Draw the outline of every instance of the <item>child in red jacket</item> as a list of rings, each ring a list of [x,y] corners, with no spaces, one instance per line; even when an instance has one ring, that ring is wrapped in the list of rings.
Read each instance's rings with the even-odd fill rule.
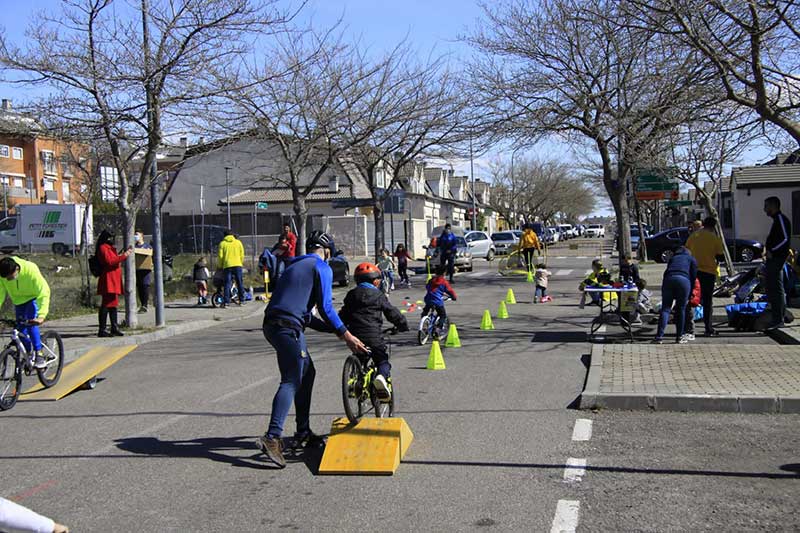
[[[700,280],[696,278],[694,286],[690,294],[688,305],[686,307],[685,331],[684,336],[690,341],[695,340],[695,309],[701,304],[700,285]]]

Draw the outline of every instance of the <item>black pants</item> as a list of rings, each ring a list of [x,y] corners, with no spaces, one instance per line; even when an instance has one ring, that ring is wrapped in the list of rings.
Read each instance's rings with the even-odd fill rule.
[[[409,279],[407,271],[407,263],[399,263],[398,266],[398,272],[400,279],[401,282],[405,282],[408,283]]]
[[[772,257],[765,260],[766,276],[766,290],[772,316],[771,323],[776,324],[783,323],[785,319],[786,295],[788,291],[784,284],[784,277],[783,268],[786,258],[784,257]]]
[[[713,294],[717,275],[715,274],[699,271],[698,270],[697,277],[700,283],[701,293],[701,303],[703,307],[705,331],[707,333],[713,332],[713,323],[712,319],[713,313]]]
[[[151,270],[136,270],[137,293],[140,301],[141,306],[147,307],[149,300],[149,290],[151,283]]]
[[[371,357],[377,368],[379,374],[383,375],[387,379],[391,377],[391,365],[389,361],[389,357],[387,347],[384,341],[363,341],[371,351]],[[359,355],[362,365],[366,362],[366,358]]]
[[[533,267],[534,255],[537,248],[524,248],[523,251],[523,257],[525,262],[525,266],[528,271],[531,271]]]
[[[422,316],[426,316],[430,314],[431,310],[435,309],[439,318],[438,323],[439,327],[443,326],[447,318],[446,310],[444,306],[435,306],[430,304],[426,304],[422,312]]]
[[[442,252],[440,260],[440,266],[447,266],[447,273],[451,282],[454,275],[455,267],[455,253],[450,254],[446,252]]]

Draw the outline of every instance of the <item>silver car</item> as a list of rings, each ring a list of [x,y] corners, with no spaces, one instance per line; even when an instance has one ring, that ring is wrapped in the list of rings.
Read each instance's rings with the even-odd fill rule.
[[[496,248],[494,243],[485,232],[479,231],[468,231],[465,235],[465,240],[471,250],[473,257],[483,257],[489,261],[493,260],[496,253]]]
[[[456,270],[472,272],[473,268],[473,254],[464,237],[456,235],[457,249],[454,265]],[[437,247],[432,251],[431,262],[432,265],[438,265],[440,260],[439,257],[439,248]]]
[[[513,231],[504,231],[500,232],[496,232],[491,235],[491,239],[494,243],[497,255],[503,255],[511,253],[516,247],[519,241],[519,239]]]

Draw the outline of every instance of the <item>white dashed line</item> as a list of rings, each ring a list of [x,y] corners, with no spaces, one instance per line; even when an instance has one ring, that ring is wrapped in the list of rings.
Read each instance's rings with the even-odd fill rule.
[[[567,276],[573,272],[573,270],[571,269],[558,269],[560,270],[556,270],[553,274],[555,276]]]
[[[559,500],[557,506],[556,513],[551,526],[551,533],[575,533],[578,524],[579,516],[580,502],[573,500]]]
[[[572,438],[573,441],[588,441],[591,439],[592,431],[592,420],[586,419],[577,419],[575,422]]]
[[[570,483],[579,482],[585,473],[586,463],[586,459],[568,458],[566,462],[566,467],[564,471],[564,481]]]
[[[591,269],[587,269],[589,270],[586,270],[584,275],[588,276],[589,275],[593,273],[593,270]]]

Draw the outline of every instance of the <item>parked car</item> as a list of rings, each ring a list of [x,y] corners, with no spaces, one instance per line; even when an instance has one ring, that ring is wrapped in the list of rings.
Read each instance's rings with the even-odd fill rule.
[[[594,237],[605,238],[605,226],[601,224],[591,224],[586,228],[585,235],[588,237],[596,238]]]
[[[487,233],[480,231],[467,231],[464,238],[470,249],[473,257],[482,257],[489,261],[493,260],[496,253],[496,248],[494,243]]]
[[[552,232],[553,239],[552,243],[556,243],[562,240],[562,235],[560,231],[559,231],[557,227],[548,227],[547,229]]]
[[[511,253],[517,245],[519,241],[519,237],[512,231],[504,231],[500,232],[496,232],[491,235],[491,239],[495,246],[497,255],[503,255]]]
[[[333,284],[337,284],[341,287],[346,287],[350,281],[350,274],[349,263],[341,250],[338,250],[333,257],[328,260],[328,263],[331,268],[333,275]]]
[[[638,227],[631,227],[630,231],[631,237],[631,245],[633,252],[637,251],[641,240],[641,236]],[[643,228],[644,234],[645,239],[650,236],[647,230]]]
[[[648,256],[658,262],[667,263],[677,248],[684,245],[689,235],[688,229],[684,227],[665,230],[645,239]],[[763,256],[764,252],[764,245],[756,240],[738,239],[726,239],[725,242],[735,261],[740,262],[750,262]]]
[[[559,231],[560,231],[564,234],[567,239],[571,239],[576,237],[577,235],[574,228],[571,224],[558,224]]]
[[[456,269],[471,272],[473,269],[473,254],[464,237],[456,234],[457,248],[457,252],[454,264]],[[438,247],[432,251],[431,260],[431,264],[439,264],[439,251]],[[438,237],[441,233],[433,234]]]

